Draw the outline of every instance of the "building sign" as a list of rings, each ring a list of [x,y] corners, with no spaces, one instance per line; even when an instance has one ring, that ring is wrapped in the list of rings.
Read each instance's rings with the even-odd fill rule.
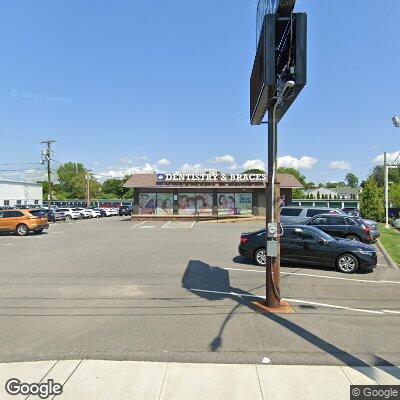
[[[173,174],[164,174],[160,173],[156,175],[159,182],[185,182],[189,181],[208,182],[218,182],[222,181],[227,182],[264,182],[268,179],[266,174],[224,174],[220,173],[194,174],[181,174],[177,173]]]

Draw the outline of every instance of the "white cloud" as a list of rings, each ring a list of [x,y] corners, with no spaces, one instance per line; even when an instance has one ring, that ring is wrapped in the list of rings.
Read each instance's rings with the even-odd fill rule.
[[[184,163],[178,170],[178,172],[183,173],[200,173],[204,171],[204,167],[200,163],[193,165],[192,165],[188,163]]]
[[[210,163],[217,164],[224,164],[231,165],[235,164],[235,159],[233,156],[229,155],[222,155],[224,156],[220,156],[213,158],[214,159],[210,160]]]
[[[342,161],[331,161],[329,165],[329,169],[334,170],[347,170],[351,168],[351,164],[349,162],[341,160]]]
[[[113,168],[97,173],[93,174],[99,179],[97,180],[102,181],[113,178],[122,178],[127,175],[142,173],[152,173],[157,172],[157,166],[149,164],[150,163],[145,163],[144,165],[138,166],[118,168]]]
[[[312,157],[304,156],[300,158],[293,157],[289,155],[290,156],[286,156],[278,157],[278,167],[284,167],[291,168],[308,170],[312,169],[317,161],[318,160]]]
[[[396,151],[398,152],[388,153],[387,154],[387,162],[392,164],[396,162],[396,164],[400,164],[400,155],[399,157],[400,151]],[[384,154],[380,154],[374,159],[374,163],[379,164],[383,164],[384,160]]]
[[[244,170],[253,169],[258,169],[265,170],[265,162],[259,159],[254,159],[256,160],[247,160],[242,166],[242,167]]]
[[[168,166],[170,165],[170,161],[168,159],[164,158],[162,159],[160,159],[157,164],[163,166]]]

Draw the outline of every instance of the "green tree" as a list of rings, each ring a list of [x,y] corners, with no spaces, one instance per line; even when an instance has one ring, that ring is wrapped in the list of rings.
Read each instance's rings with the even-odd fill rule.
[[[391,202],[394,207],[400,207],[400,184],[396,183],[394,183],[390,185],[389,190],[389,198],[390,204]]]
[[[123,185],[125,181],[121,179],[112,178],[105,181],[102,185],[102,195],[100,195],[104,198],[112,199],[120,199],[123,197],[125,190],[124,191]],[[111,196],[113,197],[104,197],[105,195]]]
[[[380,165],[374,168],[370,176],[369,177],[375,180],[375,181],[379,187],[384,187],[384,166]],[[389,181],[398,184],[400,184],[400,169],[398,168],[394,169],[390,168],[388,173]]]
[[[374,179],[370,178],[365,183],[364,188],[361,194],[360,199],[360,211],[364,218],[379,221],[383,221],[385,212],[384,211],[384,202],[383,189],[379,187]]]
[[[86,177],[87,170],[82,163],[75,163],[69,162],[61,165],[57,170],[57,177],[58,177],[60,193],[62,193],[71,199],[86,199],[86,190],[87,186]],[[97,198],[100,193],[101,184],[91,176],[89,182],[91,198]]]
[[[347,173],[345,177],[345,181],[349,187],[353,188],[357,188],[359,183],[359,180],[357,176],[353,173]]]

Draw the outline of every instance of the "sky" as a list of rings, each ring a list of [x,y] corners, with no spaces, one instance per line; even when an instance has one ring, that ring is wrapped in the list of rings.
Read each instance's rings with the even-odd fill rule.
[[[96,173],[100,180],[138,172],[201,172],[213,169],[237,173],[252,167],[263,167],[267,156],[266,125],[251,126],[249,122],[249,80],[256,49],[256,0],[182,0],[124,1],[85,0],[81,2],[9,0],[0,3],[0,48],[2,61],[0,79],[0,179],[34,181],[42,177],[45,168],[39,164],[42,146],[40,140],[54,138],[54,167],[66,161],[81,162]],[[278,126],[279,165],[298,168],[312,182],[342,181],[347,172],[355,172],[362,180],[382,159],[383,152],[391,152],[394,159],[400,149],[400,129],[395,129],[390,118],[400,112],[399,46],[400,28],[398,21],[400,6],[399,0],[297,0],[296,11],[308,13],[308,83]]]

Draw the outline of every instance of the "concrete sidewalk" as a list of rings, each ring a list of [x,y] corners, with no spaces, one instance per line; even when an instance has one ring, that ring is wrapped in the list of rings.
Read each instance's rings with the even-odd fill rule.
[[[396,367],[369,367],[309,366],[249,365],[164,363],[152,362],[117,361],[69,360],[67,361],[43,361],[0,364],[0,400],[12,400],[28,398],[24,396],[11,396],[6,393],[5,384],[8,379],[17,378],[23,383],[44,382],[51,379],[64,385],[63,394],[54,399],[71,400],[83,399],[88,400],[200,400],[205,399],[226,400],[265,400],[270,399],[301,400],[305,399],[320,400],[349,399],[349,388],[351,384],[400,384],[400,369]],[[36,396],[28,396],[29,399],[40,399]]]

